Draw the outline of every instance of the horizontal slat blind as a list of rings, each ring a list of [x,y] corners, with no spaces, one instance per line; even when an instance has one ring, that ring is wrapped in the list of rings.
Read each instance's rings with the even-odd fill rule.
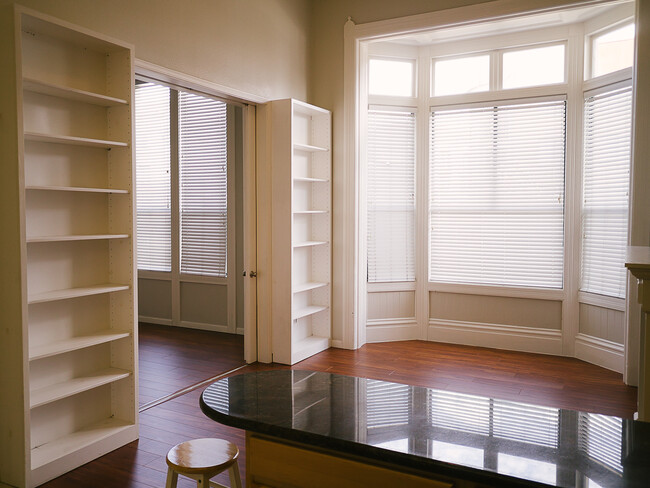
[[[582,291],[623,298],[626,292],[626,270],[624,263],[627,243],[631,126],[631,87],[627,86],[585,98],[584,133],[583,205],[582,218],[582,262],[581,287]]]
[[[398,384],[369,379],[367,381],[367,425],[369,429],[373,428],[402,425],[409,424],[412,408],[411,387],[408,385]]]
[[[579,417],[578,442],[579,449],[587,454],[591,458],[601,463],[609,469],[619,473],[623,473],[622,458],[623,441],[622,436],[622,419],[603,415],[580,412]]]
[[[384,111],[370,110],[368,114],[368,157],[367,172],[368,232],[367,236],[368,252],[368,282],[379,282],[414,281],[415,276],[415,115],[410,112]]]
[[[564,222],[565,118],[565,101],[545,101],[511,105],[433,110],[430,120],[430,281],[552,288],[561,288],[563,284]]]
[[[476,434],[489,435],[491,430],[491,407],[489,398],[480,396],[439,390],[429,390],[429,420],[432,426],[461,431]]]
[[[181,231],[181,273],[225,277],[227,256],[227,136],[226,103],[185,92],[179,92],[179,154]]]
[[[137,269],[167,272],[171,272],[171,210],[170,149],[170,88],[149,83],[135,85],[136,174],[137,240]]]
[[[494,399],[493,404],[493,433],[494,437],[529,443],[540,446],[557,447],[559,435],[559,409],[555,408],[526,404]]]

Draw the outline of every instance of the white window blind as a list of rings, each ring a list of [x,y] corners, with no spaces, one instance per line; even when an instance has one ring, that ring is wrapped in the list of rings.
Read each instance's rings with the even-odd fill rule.
[[[461,431],[476,434],[489,435],[491,422],[491,401],[488,397],[438,390],[428,390],[428,418],[431,426]]]
[[[181,254],[181,273],[225,277],[227,257],[227,136],[226,103],[189,93],[179,92],[179,146]]]
[[[565,135],[565,101],[552,100],[513,104],[504,104],[466,108],[434,109],[430,119],[430,281],[550,288],[561,288],[563,284]]]
[[[407,385],[391,383],[377,380],[367,379],[367,423],[368,429],[391,426],[405,425],[409,423],[411,415],[412,406],[411,387]]]
[[[578,424],[578,445],[580,450],[584,452],[591,458],[601,463],[609,469],[619,473],[623,472],[622,460],[624,443],[622,437],[623,427],[623,423],[622,419],[603,415],[580,412]]]
[[[137,244],[137,269],[171,272],[171,218],[170,141],[170,88],[149,83],[136,84],[135,93],[136,170]]]
[[[583,179],[582,240],[582,262],[581,287],[582,291],[623,298],[626,292],[626,270],[624,264],[627,241],[631,129],[631,87],[627,86],[585,98],[584,119],[584,160]]]
[[[368,116],[367,212],[368,222],[367,226],[368,262],[368,282],[377,282],[415,281],[415,114],[408,112],[369,110]]]
[[[494,399],[492,411],[493,425],[493,436],[495,437],[533,444],[541,446],[558,447],[560,419],[559,409]]]

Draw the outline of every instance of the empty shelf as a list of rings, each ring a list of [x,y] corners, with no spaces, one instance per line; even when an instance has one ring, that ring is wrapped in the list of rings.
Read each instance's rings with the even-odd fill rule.
[[[113,418],[108,418],[83,429],[47,443],[38,446],[31,450],[31,469],[34,470],[44,465],[89,446],[94,443],[110,437],[122,431],[134,427],[134,424]]]
[[[121,239],[128,238],[129,234],[100,234],[96,235],[72,235],[50,236],[39,236],[27,237],[26,241],[29,243],[48,242],[61,242],[72,241],[95,240]]]
[[[93,286],[56,290],[34,294],[28,297],[28,303],[31,304],[61,300],[92,295],[115,292],[129,289],[129,285],[105,284],[93,285]]]
[[[129,145],[124,142],[90,138],[71,136],[47,134],[31,132],[25,132],[24,136],[27,141],[42,142],[64,144],[85,146],[102,148],[107,149],[121,147],[126,147]]]
[[[305,283],[298,285],[296,285],[293,290],[293,293],[297,293],[311,290],[326,286],[329,284],[325,282],[307,282],[309,283]]]
[[[101,94],[41,81],[29,78],[23,79],[23,88],[28,91],[64,98],[71,100],[83,102],[107,107],[127,104],[126,100]]]
[[[30,185],[25,187],[26,190],[56,191],[73,192],[105,193],[109,193],[126,194],[130,191],[123,189],[97,188],[83,187],[59,186],[48,186]]]
[[[35,408],[85,391],[126,378],[131,375],[130,371],[114,368],[107,368],[107,369],[95,372],[91,375],[71,379],[71,380],[51,385],[32,391],[30,395],[30,408]]]
[[[294,143],[293,146],[295,150],[297,150],[307,152],[324,152],[328,151],[328,149],[324,147],[309,145],[308,144]]]
[[[319,306],[311,305],[298,309],[293,312],[292,317],[294,320],[297,319],[315,314],[328,309],[328,307],[324,306]]]
[[[292,352],[291,356],[292,364],[295,363],[329,348],[330,343],[329,338],[323,337],[311,336],[296,342],[292,346]]]
[[[122,331],[116,331],[111,329],[107,329],[95,333],[82,336],[73,337],[68,339],[52,342],[44,345],[31,347],[29,353],[29,360],[35,360],[81,349],[121,339],[130,336],[130,332]]]

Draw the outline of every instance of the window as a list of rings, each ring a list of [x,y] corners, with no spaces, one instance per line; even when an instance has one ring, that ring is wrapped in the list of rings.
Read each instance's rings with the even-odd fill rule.
[[[634,45],[635,27],[633,22],[625,25],[591,37],[591,55],[592,77],[597,77],[626,68],[631,67],[633,63],[634,53]]]
[[[457,94],[462,94],[487,91],[490,87],[490,55],[474,56],[450,59],[440,59],[434,60],[433,66],[434,88],[433,90],[434,96],[441,96]]]
[[[486,35],[486,29],[448,29],[368,43],[369,78],[365,193],[367,205],[367,261],[369,292],[412,290],[415,276],[428,276],[428,288],[443,293],[485,293],[474,286],[534,288],[537,297],[551,301],[566,284],[565,272],[579,291],[619,298],[625,297],[626,273],[623,264],[627,227],[631,118],[631,83],[627,67],[632,65],[634,27],[628,7],[613,10],[589,11],[588,21],[570,26],[542,27],[530,30]],[[583,62],[575,57],[583,52],[588,70],[596,75],[617,72],[605,78],[585,81],[577,70],[567,68]],[[430,85],[414,98],[390,99],[377,93],[412,94],[407,87]],[[581,258],[567,262],[565,248],[576,249],[575,239],[581,239]],[[571,95],[577,89],[586,90],[582,117],[576,101]],[[494,290],[499,295],[516,296],[530,291]],[[394,84],[393,88],[372,89],[379,83]],[[615,302],[580,297],[607,306]],[[418,314],[418,325],[434,315]],[[428,129],[422,111],[429,110]],[[429,59],[430,66],[418,66],[418,62]],[[580,40],[575,33],[589,29]],[[584,52],[576,43],[587,43]],[[376,69],[383,62],[386,72]]]
[[[170,173],[171,157],[170,134],[170,88],[147,83],[137,85],[135,93],[135,101],[137,108],[135,115],[136,133],[136,164],[137,180],[136,193],[138,250],[137,259],[137,269],[167,272],[171,272],[171,184]]]
[[[368,250],[368,282],[414,281],[415,277],[415,113],[409,112],[370,110],[368,116],[368,163],[367,174],[368,230],[367,234]]]
[[[430,245],[429,250],[430,280],[444,282],[561,288],[563,283],[565,122],[565,101],[557,100],[519,104],[504,104],[455,109],[434,109],[430,119]]]
[[[138,268],[142,270],[171,272],[174,253],[179,257],[181,273],[226,278],[227,244],[227,129],[226,104],[210,98],[172,89],[151,83],[137,83],[136,88],[136,145]],[[173,219],[178,219],[180,249],[172,249],[172,225]],[[178,195],[176,203],[180,215],[173,215],[174,204],[172,195]],[[178,181],[178,192],[172,191],[174,181]],[[178,178],[171,177],[177,170]]]
[[[227,136],[226,103],[187,93],[180,92],[179,97],[179,154],[180,188],[181,273],[226,277],[227,255]]]
[[[503,53],[503,88],[508,89],[561,83],[565,81],[565,45],[556,45],[509,51]]]
[[[415,95],[415,62],[411,60],[371,58],[369,62],[369,94],[376,95],[406,97],[411,97]]]
[[[629,85],[586,96],[584,110],[584,154],[582,222],[582,260],[581,287],[583,291],[621,298],[625,298],[627,273],[624,264],[627,242],[631,125],[631,89]]]

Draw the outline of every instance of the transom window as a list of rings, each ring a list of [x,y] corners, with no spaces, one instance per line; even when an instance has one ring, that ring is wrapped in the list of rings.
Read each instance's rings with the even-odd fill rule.
[[[632,66],[634,54],[634,45],[635,27],[633,23],[626,23],[626,24],[592,35],[590,39],[591,53],[591,76],[596,77],[615,72]]]

